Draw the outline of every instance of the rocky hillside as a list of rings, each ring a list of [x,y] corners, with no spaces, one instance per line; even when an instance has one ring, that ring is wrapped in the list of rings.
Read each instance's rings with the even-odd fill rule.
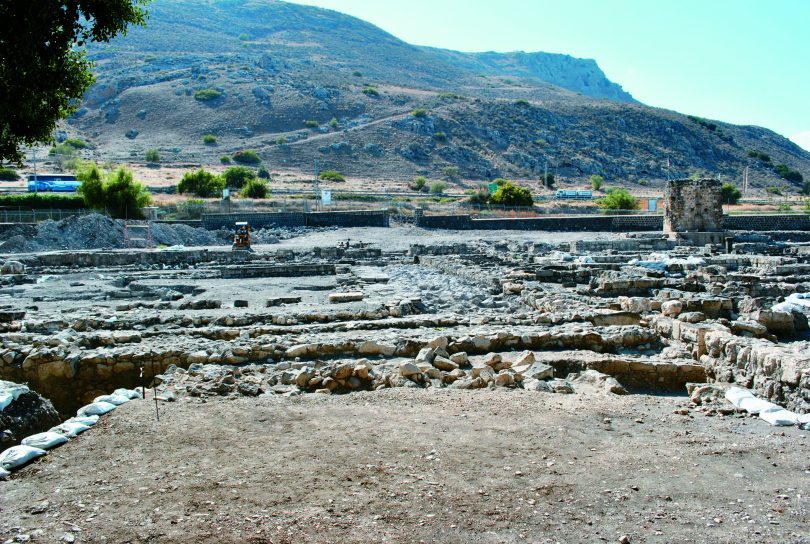
[[[543,53],[465,53],[412,46],[361,20],[332,11],[271,0],[166,0],[152,4],[148,27],[90,51],[99,78],[66,128],[69,134],[85,138],[96,149],[90,154],[102,160],[142,160],[147,149],[157,148],[165,164],[212,164],[240,149],[255,149],[270,167],[302,170],[332,168],[353,176],[407,180],[416,175],[439,176],[449,167],[456,167],[466,179],[479,180],[500,176],[535,178],[547,167],[567,181],[582,181],[595,172],[615,183],[664,179],[668,159],[672,176],[700,171],[737,179],[748,164],[753,185],[788,184],[775,173],[775,165],[782,163],[810,178],[810,154],[767,129],[728,125],[643,106],[605,77],[594,61]],[[207,133],[215,136],[217,142],[202,142]]]

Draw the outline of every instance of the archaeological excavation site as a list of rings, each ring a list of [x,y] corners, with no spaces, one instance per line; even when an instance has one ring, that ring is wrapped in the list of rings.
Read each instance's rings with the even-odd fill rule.
[[[0,286],[0,537],[9,542],[808,542],[810,456],[810,237],[807,216],[724,216],[716,179],[669,181],[663,216],[476,220],[461,216],[418,215],[414,224],[393,223],[385,212],[338,212],[305,219],[267,213],[203,217],[210,227],[152,223],[152,248],[124,247],[121,222],[96,214],[33,226],[3,225]],[[235,223],[253,226],[251,250],[230,247]]]

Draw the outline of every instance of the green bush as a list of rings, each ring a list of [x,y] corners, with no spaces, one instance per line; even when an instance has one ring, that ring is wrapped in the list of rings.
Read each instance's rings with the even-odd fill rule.
[[[49,150],[48,155],[51,156],[72,156],[77,154],[77,148],[73,147],[73,146],[66,143],[63,143],[52,146]]]
[[[333,117],[333,118],[330,120],[329,125],[332,129],[336,129],[339,127],[339,123],[337,119]]]
[[[604,178],[600,175],[591,175],[589,178],[590,185],[594,191],[599,191],[604,183]]]
[[[446,141],[447,137],[446,133],[440,131],[434,133],[433,138],[438,141]]]
[[[613,188],[608,191],[605,197],[597,201],[597,205],[603,209],[608,210],[634,210],[639,208],[639,204],[635,197],[633,197],[625,188]]]
[[[431,183],[429,190],[431,194],[442,194],[447,187],[446,183],[439,181]]]
[[[257,173],[257,177],[261,179],[270,179],[270,173],[264,165],[261,165],[258,169]]]
[[[229,156],[225,155],[224,155],[220,157],[220,162],[223,164],[229,164],[231,163],[231,159]]]
[[[224,180],[219,176],[217,176],[201,168],[197,171],[185,173],[177,187],[177,192],[183,194],[192,194],[201,198],[208,198],[218,196],[225,186]]]
[[[533,206],[533,199],[530,189],[517,185],[510,181],[506,181],[503,185],[500,185],[496,191],[490,197],[490,202],[494,204],[506,206]]]
[[[22,193],[18,194],[12,194],[0,195],[0,207],[11,207],[37,209],[68,209],[72,210],[85,209],[86,207],[84,200],[81,196],[64,194],[44,193]]]
[[[447,179],[452,180],[456,180],[460,178],[460,169],[455,166],[447,166],[442,169],[442,173]]]
[[[421,108],[416,108],[418,109],[415,109],[410,112],[412,116],[419,118],[423,118],[427,117],[428,113],[429,112],[425,109]]]
[[[477,189],[472,192],[469,197],[468,200],[469,203],[479,205],[484,205],[489,202],[491,197],[488,186],[484,185],[479,185]]]
[[[210,101],[219,98],[223,92],[210,88],[205,89],[199,90],[194,93],[194,98],[199,101]]]
[[[728,182],[722,183],[721,193],[722,201],[727,204],[736,204],[740,199],[742,195],[741,191],[733,184]]]
[[[304,125],[309,128],[317,128],[319,127],[319,123],[315,120],[304,120]]]
[[[746,154],[750,157],[755,158],[763,162],[770,163],[771,159],[769,155],[763,152],[755,150],[749,150]]]
[[[146,152],[145,157],[146,161],[150,163],[156,163],[160,162],[161,158],[158,149],[150,149]]]
[[[263,180],[255,178],[248,180],[240,192],[240,195],[245,198],[264,199],[269,195],[269,188],[267,182]]]
[[[530,104],[528,100],[524,99],[519,99],[515,101],[515,105],[522,106],[529,106]]]
[[[372,98],[378,98],[380,95],[379,91],[374,87],[364,87],[361,92],[366,95]]]
[[[250,181],[255,180],[257,177],[256,173],[250,168],[243,166],[233,166],[226,169],[221,175],[224,182],[224,186],[229,188],[240,189]]]
[[[203,143],[207,145],[216,145],[217,143],[217,139],[215,135],[209,133],[209,134],[204,135],[202,138]]]
[[[806,199],[803,207],[804,208],[802,208],[804,212],[810,214],[810,199],[807,200]]]
[[[787,165],[783,164],[779,164],[774,167],[775,172],[781,177],[788,181],[798,183],[802,183],[803,177],[801,173],[788,167]]]
[[[143,218],[142,209],[151,203],[151,196],[143,185],[135,181],[131,170],[121,167],[107,175],[105,180],[102,171],[94,164],[90,164],[83,167],[77,176],[82,182],[78,190],[87,207],[98,210],[106,210],[112,218],[133,219]]]
[[[345,177],[337,171],[330,170],[320,172],[319,177],[322,180],[340,182],[345,182]]]
[[[352,72],[352,75],[355,77],[362,77],[362,72],[356,70]]]
[[[778,196],[782,196],[783,194],[781,188],[780,188],[776,186],[770,186],[766,187],[766,193]]]
[[[542,175],[541,180],[546,188],[551,189],[554,187],[556,182],[555,177],[553,173],[548,173],[543,176]]]
[[[63,144],[71,147],[77,150],[86,148],[87,144],[84,140],[77,138],[67,138],[63,143]]]
[[[240,35],[239,33],[238,39],[241,41],[248,41],[250,38],[249,34],[245,33],[241,33]]]
[[[806,196],[810,196],[810,180],[804,180],[802,186],[802,187],[799,192],[802,194]]]
[[[0,168],[0,181],[15,181],[20,178],[19,174],[14,169],[10,168]]]
[[[259,155],[253,150],[241,150],[234,153],[233,157],[233,161],[242,164],[257,164],[261,163],[261,159]]]
[[[280,136],[276,138],[275,143],[278,145],[282,145],[286,143],[286,139],[284,136]]]
[[[786,202],[782,202],[777,205],[777,211],[784,212],[790,212],[792,209],[790,204]]]
[[[423,176],[417,176],[409,185],[409,189],[416,191],[422,191],[426,188],[428,179]]]

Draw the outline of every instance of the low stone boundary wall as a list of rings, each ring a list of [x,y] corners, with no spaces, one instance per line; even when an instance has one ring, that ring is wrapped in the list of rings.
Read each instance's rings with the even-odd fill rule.
[[[663,227],[663,217],[659,215],[595,215],[519,218],[498,218],[478,219],[466,214],[452,215],[425,215],[418,210],[415,217],[416,226],[434,229],[469,230],[522,230],[568,232],[632,232],[661,231]],[[724,216],[724,227],[729,230],[782,231],[810,231],[810,215],[798,214],[786,215],[752,215]]]
[[[290,264],[288,265],[254,265],[232,266],[225,267],[221,269],[221,274],[222,278],[244,278],[267,277],[303,277],[329,275],[336,275],[336,267],[332,264]]]
[[[248,221],[253,229],[269,227],[309,227],[328,226],[351,227],[389,227],[389,221],[388,210],[371,210],[369,211],[313,212],[282,212],[262,213],[258,212],[202,214],[201,225],[208,230],[216,230],[222,228],[233,228],[236,222]]]

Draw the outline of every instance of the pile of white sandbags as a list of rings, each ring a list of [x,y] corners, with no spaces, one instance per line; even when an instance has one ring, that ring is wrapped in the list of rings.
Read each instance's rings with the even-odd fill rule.
[[[759,416],[760,418],[774,426],[788,426],[797,425],[804,429],[810,429],[810,414],[797,414],[775,404],[757,397],[748,389],[737,387],[732,387],[725,392],[725,398],[737,408],[744,410],[750,414]]]

